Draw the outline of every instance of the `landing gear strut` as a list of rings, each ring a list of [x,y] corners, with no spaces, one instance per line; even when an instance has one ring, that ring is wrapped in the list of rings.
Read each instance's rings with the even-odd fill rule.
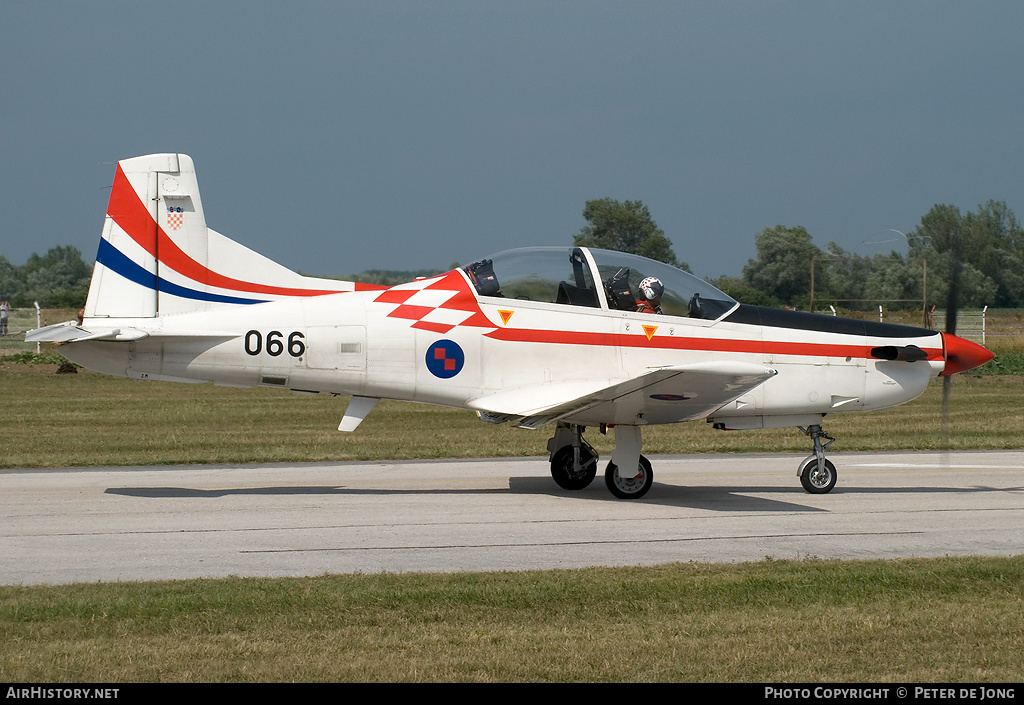
[[[830,492],[835,486],[837,479],[837,472],[834,464],[825,458],[825,449],[836,440],[823,431],[820,425],[812,425],[806,428],[798,427],[804,434],[812,438],[814,446],[814,453],[801,462],[798,468],[798,476],[804,489],[810,494],[822,494]],[[822,443],[823,437],[827,442]]]
[[[598,464],[598,453],[582,437],[585,427],[565,422],[557,422],[554,436],[548,442],[552,477],[559,486],[568,490],[580,490],[589,486],[596,476]],[[653,483],[653,473],[650,461],[641,454],[641,428],[634,426],[616,426],[615,431],[616,446],[605,473],[606,485],[613,495],[621,499],[638,499],[647,494]],[[633,472],[620,471],[620,466],[635,468]]]
[[[599,454],[582,437],[584,427],[572,424],[559,423],[554,437],[549,442],[549,451],[554,445],[555,449],[551,455],[551,474],[557,485],[567,490],[580,490],[589,486],[596,476]],[[568,440],[568,444],[563,443]]]

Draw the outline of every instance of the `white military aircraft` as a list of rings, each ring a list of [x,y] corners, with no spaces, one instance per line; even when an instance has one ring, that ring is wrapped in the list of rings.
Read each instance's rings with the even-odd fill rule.
[[[698,278],[666,265],[633,255],[579,247],[513,249],[441,275],[388,288],[300,276],[207,227],[192,158],[172,152],[127,159],[118,163],[87,302],[80,320],[32,330],[26,340],[61,342],[65,357],[99,372],[138,379],[245,386],[263,385],[302,392],[352,395],[339,429],[353,432],[381,398],[404,400],[475,410],[483,421],[532,428],[556,424],[548,446],[553,479],[566,490],[585,488],[596,476],[599,456],[583,438],[584,427],[614,428],[614,449],[605,474],[608,489],[620,499],[644,497],[653,483],[651,464],[640,452],[643,426],[705,419],[721,430],[797,426],[812,439],[814,452],[797,468],[802,485],[810,493],[828,493],[836,483],[836,468],[823,452],[833,439],[820,426],[827,413],[888,409],[920,396],[932,378],[973,368],[993,358],[987,349],[957,337],[925,329],[743,305]]]

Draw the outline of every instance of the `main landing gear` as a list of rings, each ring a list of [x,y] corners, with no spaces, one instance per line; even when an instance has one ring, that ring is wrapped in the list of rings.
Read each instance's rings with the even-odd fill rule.
[[[597,452],[582,437],[585,427],[560,421],[556,427],[554,437],[548,441],[552,476],[558,486],[568,490],[580,490],[588,487],[596,477],[599,457]],[[616,427],[616,446],[612,461],[608,464],[605,474],[606,485],[612,494],[621,499],[639,499],[649,491],[653,483],[653,473],[650,461],[640,453],[640,427]],[[626,468],[635,463],[636,472],[631,474],[621,472],[615,460],[621,461]]]
[[[643,497],[650,489],[653,483],[653,473],[651,464],[645,456],[640,455],[638,461],[638,467],[635,475],[622,476],[614,462],[610,462],[606,470],[605,478],[607,487],[614,496],[621,499],[637,499]]]
[[[590,485],[596,475],[599,455],[589,444],[582,440],[582,434],[576,426],[577,431],[574,435],[573,443],[560,448],[551,457],[551,473],[554,480],[561,488],[568,490],[581,490]]]
[[[552,477],[561,488],[568,490],[581,490],[589,486],[596,477],[599,457],[595,449],[582,438],[585,427],[560,421],[556,426],[555,434],[548,442]],[[615,426],[615,449],[605,471],[606,486],[615,497],[622,499],[638,499],[646,495],[653,485],[653,473],[650,461],[640,453],[641,435],[639,426]],[[825,450],[836,440],[822,429],[819,424],[798,428],[813,440],[814,452],[799,464],[797,473],[803,488],[810,494],[826,494],[836,486],[837,474],[835,465],[825,457]],[[635,473],[622,472],[619,467],[636,467]]]
[[[820,425],[811,425],[806,428],[798,427],[804,434],[812,438],[814,446],[814,453],[801,462],[798,468],[798,476],[804,489],[810,494],[822,494],[830,492],[835,486],[837,479],[837,472],[834,464],[825,458],[824,450],[836,440],[823,431]],[[827,442],[822,443],[823,437]]]

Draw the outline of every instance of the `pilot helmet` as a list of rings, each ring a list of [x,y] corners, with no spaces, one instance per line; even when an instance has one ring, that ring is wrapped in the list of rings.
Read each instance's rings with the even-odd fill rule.
[[[654,302],[660,300],[664,292],[664,286],[658,278],[654,277],[645,277],[639,284],[639,289],[648,302]]]

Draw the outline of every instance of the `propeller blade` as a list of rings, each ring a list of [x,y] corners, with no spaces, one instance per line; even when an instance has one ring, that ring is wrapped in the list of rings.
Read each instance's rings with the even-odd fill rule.
[[[950,447],[949,403],[951,382],[951,377],[947,376],[943,381],[941,415],[942,449],[948,451]]]
[[[953,251],[953,256],[951,264],[949,282],[946,301],[946,314],[945,333],[952,335],[956,333],[958,310],[960,294],[961,272],[962,266],[960,248],[956,246]]]
[[[962,245],[962,234],[958,229],[953,240],[952,258],[948,291],[947,290],[945,332],[943,336],[946,365],[941,374],[944,378],[943,385],[941,414],[942,414],[943,447],[948,451],[950,446],[949,402],[951,391],[951,375],[960,370],[955,368],[957,363],[951,364],[950,356],[952,351],[947,346],[947,340],[954,350],[959,349],[957,341],[963,341],[955,336],[957,321],[960,289]]]
[[[951,361],[950,357],[957,358],[957,353],[961,348],[959,342],[967,342],[955,336],[959,304],[963,248],[963,237],[962,224],[958,223],[951,237],[951,252],[952,256],[946,302],[946,317],[945,332],[943,336],[946,365],[943,371],[942,422],[945,450],[950,449],[949,403],[951,388],[951,375],[970,367],[960,368],[957,360]],[[970,352],[966,351],[967,358],[973,357]],[[964,364],[970,364],[969,358]]]

